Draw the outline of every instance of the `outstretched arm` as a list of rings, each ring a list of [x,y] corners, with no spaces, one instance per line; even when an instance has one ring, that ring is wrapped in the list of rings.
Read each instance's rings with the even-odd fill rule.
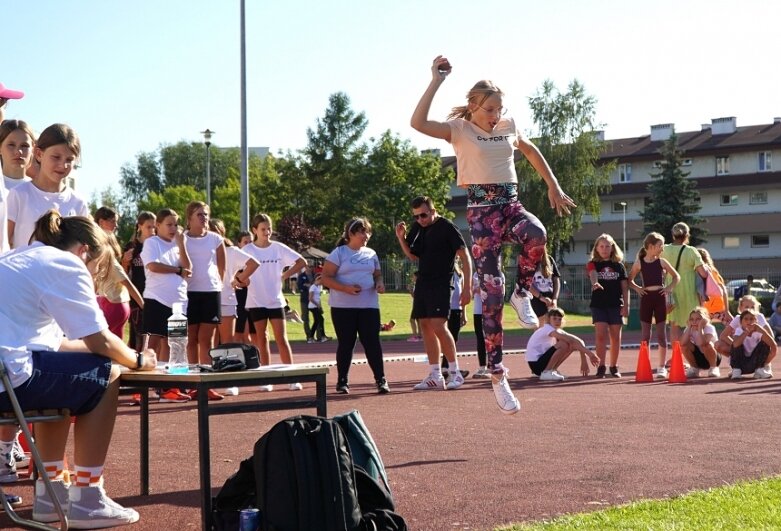
[[[571,198],[564,192],[543,155],[536,146],[524,137],[519,136],[516,142],[516,146],[523,154],[530,163],[545,182],[548,188],[548,196],[551,208],[556,210],[557,215],[570,215],[570,209],[577,206]]]
[[[416,130],[431,137],[443,139],[449,142],[451,138],[450,127],[447,123],[430,120],[428,116],[433,99],[439,87],[451,71],[449,63],[447,59],[440,55],[435,58],[431,67],[432,79],[417,105],[410,121],[410,125]]]

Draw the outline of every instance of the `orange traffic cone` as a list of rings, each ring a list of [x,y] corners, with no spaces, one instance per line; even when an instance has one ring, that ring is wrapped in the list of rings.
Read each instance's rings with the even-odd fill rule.
[[[638,357],[636,373],[635,378],[635,382],[643,383],[652,382],[653,380],[653,376],[650,363],[649,349],[646,341],[642,341],[641,344]]]
[[[687,383],[687,378],[685,372],[681,350],[680,343],[676,340],[673,344],[673,353],[671,361],[671,364],[668,381],[670,383]]]

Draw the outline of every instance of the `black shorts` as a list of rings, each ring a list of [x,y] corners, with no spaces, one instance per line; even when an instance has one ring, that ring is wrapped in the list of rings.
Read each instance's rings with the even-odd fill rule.
[[[705,356],[696,344],[693,347],[693,355],[695,360],[695,364],[697,368],[705,370],[712,368]],[[720,365],[722,358],[720,354],[717,354],[716,361],[716,366]]]
[[[188,291],[188,300],[187,311],[188,325],[201,324],[209,324],[218,325],[221,321],[221,292],[200,292]]]
[[[551,346],[538,360],[531,362],[527,362],[533,374],[540,376],[541,374],[546,368],[556,350],[556,346]]]
[[[154,299],[150,299],[144,298],[144,308],[142,316],[143,327],[144,333],[167,337],[167,320],[173,313],[171,308]]]
[[[606,323],[610,325],[623,325],[623,320],[621,314],[621,308],[619,307],[600,308],[596,307],[591,307],[592,319],[592,324],[601,323]]]
[[[450,306],[451,292],[449,284],[445,283],[441,284],[424,284],[418,281],[416,285],[413,297],[413,304],[411,317],[415,319],[434,318],[440,318],[447,319],[450,313]]]
[[[253,323],[260,321],[272,319],[285,319],[285,313],[284,308],[265,308],[261,307],[259,308],[248,308],[247,310],[249,314],[250,320]]]
[[[237,307],[237,317],[235,327],[235,331],[238,333],[243,334],[245,329],[245,322],[249,327],[249,332],[253,334],[255,333],[255,326],[249,318],[249,314],[246,308],[247,289],[236,289]]]
[[[639,313],[640,321],[646,323],[652,323],[653,318],[657,324],[666,322],[666,296],[660,291],[651,291],[640,297],[640,304]]]
[[[547,305],[538,298],[534,296],[531,300],[532,308],[538,318],[546,315],[549,309]],[[540,295],[542,297],[547,297],[552,298],[553,292],[541,292]]]

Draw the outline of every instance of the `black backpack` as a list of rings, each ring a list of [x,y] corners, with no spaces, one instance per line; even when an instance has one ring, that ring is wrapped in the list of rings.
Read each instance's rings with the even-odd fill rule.
[[[261,512],[261,528],[265,531],[316,531],[352,531],[360,529],[361,514],[352,459],[346,437],[337,423],[326,418],[310,416],[295,416],[279,422],[254,445],[254,467],[256,484],[257,506]]]

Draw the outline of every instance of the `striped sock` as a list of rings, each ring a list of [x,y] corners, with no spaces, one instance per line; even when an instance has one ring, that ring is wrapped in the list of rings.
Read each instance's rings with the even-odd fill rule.
[[[103,466],[93,467],[86,467],[78,465],[75,466],[76,476],[76,481],[75,486],[80,487],[84,487],[98,485],[102,476],[104,467]]]
[[[57,461],[44,461],[43,465],[48,478],[51,480],[58,480],[64,478],[64,460]]]

